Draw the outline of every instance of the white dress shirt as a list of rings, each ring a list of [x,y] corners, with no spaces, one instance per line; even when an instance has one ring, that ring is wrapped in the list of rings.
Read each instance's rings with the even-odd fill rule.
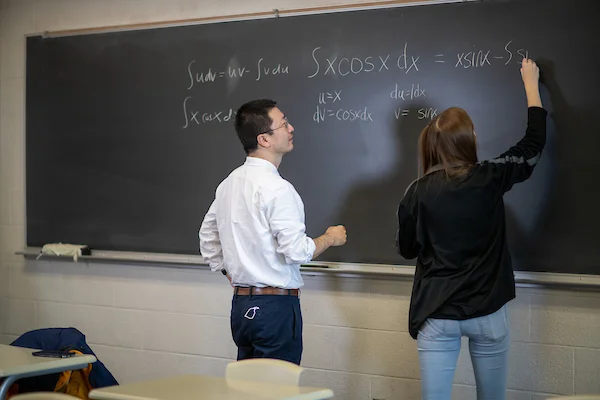
[[[270,286],[290,289],[303,287],[303,280],[300,273],[300,265],[311,260],[316,248],[313,240],[305,234],[305,223],[304,204],[292,184],[282,178],[273,164],[268,161],[254,157],[247,157],[245,163],[233,171],[217,188],[215,198],[208,211],[199,230],[200,252],[213,271],[225,269],[232,279],[232,284],[238,286]]]

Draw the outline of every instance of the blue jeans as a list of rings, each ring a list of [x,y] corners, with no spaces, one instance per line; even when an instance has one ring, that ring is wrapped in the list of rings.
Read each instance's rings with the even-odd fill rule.
[[[465,320],[428,319],[420,330],[417,340],[421,375],[422,399],[427,400],[450,400],[454,375],[461,346],[461,337],[466,335],[469,339],[469,347],[476,383],[478,400],[504,400],[506,392],[510,338],[506,305],[494,313],[486,316]]]

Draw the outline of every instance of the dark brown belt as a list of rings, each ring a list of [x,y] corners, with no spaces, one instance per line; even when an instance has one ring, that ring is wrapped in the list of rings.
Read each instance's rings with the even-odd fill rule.
[[[300,291],[299,289],[286,289],[271,287],[234,287],[234,295],[286,295],[295,296],[299,297]]]

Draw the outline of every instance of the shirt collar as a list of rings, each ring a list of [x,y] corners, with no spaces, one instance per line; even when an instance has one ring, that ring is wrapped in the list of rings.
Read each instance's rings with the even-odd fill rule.
[[[244,164],[248,166],[254,166],[261,167],[272,172],[278,173],[278,169],[270,162],[261,158],[255,157],[247,156]]]

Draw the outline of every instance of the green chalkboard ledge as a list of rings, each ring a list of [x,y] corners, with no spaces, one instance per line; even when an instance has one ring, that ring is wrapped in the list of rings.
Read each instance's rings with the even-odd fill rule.
[[[208,266],[200,256],[185,255],[94,250],[92,255],[79,257],[77,262],[82,264],[95,263],[102,263],[121,264],[188,269],[209,270]],[[405,280],[411,280],[414,274],[414,266],[323,262],[313,262],[301,266],[302,274],[307,276],[328,275],[343,277],[364,278],[375,279],[379,278]],[[515,279],[518,286],[538,286],[568,288],[580,290],[587,290],[600,291],[600,275],[515,271]],[[16,252],[17,255],[23,255],[27,260],[53,261],[73,261],[73,257],[63,256],[43,255],[39,257],[41,248],[28,247],[24,250]]]

